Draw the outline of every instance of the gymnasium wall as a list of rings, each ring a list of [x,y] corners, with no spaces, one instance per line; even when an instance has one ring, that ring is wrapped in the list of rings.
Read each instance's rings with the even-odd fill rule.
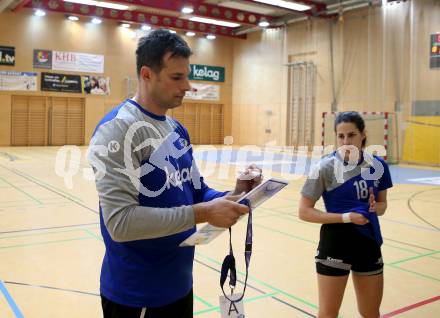
[[[277,145],[286,145],[286,117],[288,81],[286,64],[290,62],[313,61],[317,68],[317,78],[316,105],[314,125],[314,137],[315,145],[321,145],[321,135],[322,111],[331,111],[332,100],[336,100],[337,110],[380,111],[397,112],[400,154],[402,150],[406,118],[412,114],[412,102],[418,100],[440,100],[440,69],[429,69],[430,34],[440,32],[440,0],[412,0],[407,2],[379,7],[367,7],[343,13],[343,18],[337,22],[312,19],[291,24],[286,28],[264,30],[250,34],[245,42],[234,41],[234,60],[232,130],[236,142],[240,144],[254,144],[262,146],[269,140],[275,141]]]
[[[98,121],[107,111],[121,102],[126,96],[127,91],[125,77],[135,78],[135,51],[137,39],[130,37],[130,30],[119,27],[116,21],[104,20],[101,25],[94,25],[83,21],[73,22],[66,19],[63,14],[48,12],[44,18],[33,16],[30,9],[21,9],[18,13],[6,12],[0,14],[0,45],[15,47],[16,62],[14,67],[0,65],[0,70],[31,72],[41,72],[46,70],[33,68],[32,55],[34,49],[41,49],[100,54],[105,56],[105,75],[110,77],[110,94],[106,96],[44,92],[40,91],[40,75],[38,79],[37,92],[20,92],[0,91],[0,145],[10,145],[11,137],[11,95],[24,95],[80,97],[85,98],[85,140],[87,144]],[[225,83],[215,83],[220,85],[220,100],[216,103],[224,105],[224,129],[225,135],[231,135],[232,75],[233,68],[232,59],[232,42],[229,38],[218,37],[214,42],[203,38],[185,38],[194,52],[190,62],[194,64],[221,66],[225,68]],[[88,74],[64,71],[52,71],[56,73],[75,74]]]

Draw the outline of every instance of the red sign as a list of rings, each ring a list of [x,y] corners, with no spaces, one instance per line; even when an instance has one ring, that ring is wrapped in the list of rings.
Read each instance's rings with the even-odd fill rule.
[[[76,55],[72,53],[68,52],[59,52],[55,51],[55,61],[71,62],[75,62],[76,60]]]

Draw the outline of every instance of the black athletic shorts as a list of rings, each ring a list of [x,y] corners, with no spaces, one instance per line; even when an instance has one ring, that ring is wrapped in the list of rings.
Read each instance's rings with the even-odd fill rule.
[[[341,276],[348,275],[350,271],[358,275],[375,275],[383,273],[383,261],[380,247],[375,241],[360,233],[352,223],[337,223],[335,224],[323,224],[320,231],[320,240],[315,260],[317,273],[329,276]]]
[[[113,302],[101,295],[101,300],[104,318],[175,318],[193,318],[193,289],[189,293],[189,294],[173,303],[161,307],[143,308],[131,307],[118,304]]]

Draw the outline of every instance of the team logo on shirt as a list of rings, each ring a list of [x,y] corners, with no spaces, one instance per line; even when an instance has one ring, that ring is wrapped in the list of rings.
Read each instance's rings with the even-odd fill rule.
[[[196,189],[201,189],[201,176],[193,160],[190,168],[176,169],[172,162],[177,160],[187,153],[192,147],[185,139],[181,138],[179,134],[173,131],[163,138],[157,128],[150,123],[143,121],[139,121],[130,126],[125,137],[124,144],[124,157],[125,169],[115,169],[129,177],[132,183],[144,196],[153,197],[157,197],[172,186],[177,187],[183,190],[183,182],[192,182]],[[154,149],[150,155],[149,160],[139,167],[135,169],[133,163],[131,150],[133,138],[139,128],[148,128],[152,132],[148,134],[159,136],[156,138],[149,138],[133,149],[133,153],[142,150],[143,148],[150,147]],[[149,189],[140,182],[140,178],[153,172],[156,168],[164,171],[166,175],[166,180],[160,189],[156,190]]]

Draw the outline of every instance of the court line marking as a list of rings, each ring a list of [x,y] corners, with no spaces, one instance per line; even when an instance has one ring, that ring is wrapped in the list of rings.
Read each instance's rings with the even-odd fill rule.
[[[413,224],[401,221],[393,220],[382,216],[380,219],[388,222],[400,224],[419,229],[422,229],[427,231],[439,233],[440,230],[432,227],[434,225],[430,224],[428,224],[432,226],[430,227],[425,227],[421,225]],[[229,188],[234,187],[228,183],[224,183],[211,180],[207,183],[216,185],[220,185],[224,187]],[[282,195],[278,195],[277,198],[280,199],[288,201],[292,200],[292,198],[290,197],[283,197]],[[411,198],[402,198],[398,200],[405,200],[408,202]],[[413,195],[414,195],[414,192],[409,193]],[[436,190],[434,189],[429,189],[432,190]],[[281,208],[285,208],[283,207],[278,207]],[[429,190],[425,190],[423,191],[427,191]],[[410,210],[411,212],[411,207]]]
[[[6,287],[0,279],[0,290],[4,296],[8,303],[16,318],[24,318],[24,317],[21,311],[6,288]]]
[[[400,270],[419,276],[432,280],[436,281],[440,281],[440,279],[420,273],[402,268],[396,265],[391,265],[387,263],[383,264],[394,268]],[[287,233],[273,229],[269,227],[263,226],[256,223],[253,223],[256,225],[264,228],[270,231],[287,236],[288,237],[293,238],[311,243],[316,244],[318,243],[316,242],[299,237],[294,236],[288,233]]]
[[[274,295],[278,294],[277,292],[273,292],[273,293],[261,295],[256,296],[244,299],[243,298],[243,303],[246,303],[251,302],[257,300],[266,298],[271,297],[273,298]],[[214,306],[211,308],[207,309],[198,311],[193,314],[195,316],[210,312],[215,311],[220,311],[220,306]]]
[[[60,231],[47,232],[39,233],[32,233],[23,235],[11,236],[0,236],[0,240],[5,239],[12,238],[16,238],[37,236],[41,236],[46,235],[63,233],[74,232],[80,232],[83,230],[81,229],[68,229],[70,230]]]
[[[198,296],[194,294],[193,295],[194,299],[195,299],[207,306],[207,307],[212,308],[215,306],[213,305],[207,301]]]
[[[395,269],[419,276],[424,278],[427,279],[435,281],[440,282],[440,279],[427,275],[404,268],[400,267],[396,265],[390,265],[385,263],[384,265],[387,266],[391,267]]]
[[[0,246],[0,249],[19,248],[22,247],[27,247],[40,245],[44,245],[58,243],[73,241],[77,241],[82,240],[93,239],[89,236],[86,237],[83,237],[68,239],[51,241],[37,242],[34,243],[20,244],[8,246]]]
[[[39,205],[43,205],[43,203],[35,197],[30,194],[27,192],[17,187],[0,176],[0,180],[7,184],[21,193],[25,195],[34,201]]]
[[[440,188],[432,188],[430,189],[424,190],[417,192],[410,196],[407,200],[407,205],[409,209],[413,214],[414,215],[422,221],[427,224],[434,228],[437,232],[440,232],[440,228],[433,224],[428,221],[417,213],[413,208],[411,204],[411,200],[415,198],[417,195],[432,191],[436,191],[440,190]]]
[[[95,225],[99,225],[99,222],[94,222],[92,223],[79,224],[60,226],[48,227],[40,228],[28,229],[20,230],[8,231],[0,232],[0,235],[4,234],[17,233],[33,231],[38,231],[55,229],[62,228],[78,227],[85,226]]]
[[[388,318],[393,317],[400,314],[418,307],[420,307],[436,301],[440,300],[440,296],[436,296],[431,298],[430,298],[401,308],[380,316],[382,318]]]
[[[0,163],[0,167],[1,167],[26,179],[29,178],[34,180],[34,184],[36,180],[37,181],[48,187],[49,187],[64,194],[81,202],[83,202],[84,201],[80,198],[67,192],[63,191],[63,190],[52,185],[40,179],[26,173],[20,170],[14,168],[10,169],[1,164]],[[51,191],[54,192],[56,191]]]
[[[100,236],[96,234],[88,229],[81,229],[82,231],[86,233],[90,236],[103,242],[103,238]]]
[[[100,293],[88,292],[81,291],[77,290],[62,288],[49,286],[41,285],[34,285],[25,283],[15,282],[6,281],[3,283],[8,284],[10,284],[24,286],[28,287],[41,288],[54,290],[59,291],[70,292],[75,293],[100,297]],[[214,306],[199,297],[195,295],[194,294],[194,298],[199,301],[211,308]]]
[[[96,210],[89,207],[84,204],[79,202],[71,197],[57,191],[59,191],[60,190],[55,190],[50,188],[50,187],[43,184],[38,181],[32,180],[32,177],[21,174],[21,172],[16,172],[20,170],[15,169],[11,170],[12,169],[7,168],[0,164],[0,167],[2,167],[7,170],[20,176],[29,181],[39,185],[44,188],[61,196],[92,212],[99,215],[99,211]]]
[[[260,219],[263,217],[271,217],[271,216],[282,219],[288,221],[292,223],[297,223],[315,228],[315,229],[320,227],[320,225],[316,226],[315,224],[296,220],[293,217],[294,215],[283,213],[285,212],[280,212],[275,209],[258,208],[262,210],[274,212],[275,213],[271,213],[265,212],[265,214],[259,213],[255,215],[255,219]],[[386,242],[384,242],[384,246],[385,246],[408,252],[420,255],[424,253],[418,252],[413,250],[392,245]],[[420,247],[416,245],[412,245],[413,247],[417,247],[423,249],[431,251],[435,251],[434,250],[421,247]],[[397,242],[402,244],[406,244],[404,243],[399,241],[388,239],[384,237],[385,240],[388,240]],[[433,257],[430,258],[438,259],[439,258]],[[410,245],[412,244],[407,244],[408,245],[412,246]],[[296,214],[295,217],[297,217]]]
[[[281,300],[274,298],[276,297],[271,297],[274,299],[290,307],[299,311],[307,314],[312,317],[317,317],[312,314],[300,308],[288,303],[284,301],[279,301]],[[195,258],[194,261],[219,273],[220,273],[220,270],[205,263]],[[268,294],[264,291],[248,283],[247,285],[249,288],[257,291],[264,295]],[[200,254],[199,256],[203,257],[209,260],[209,257],[203,255],[199,253],[196,254]],[[240,284],[244,285],[244,281],[237,279],[237,282],[242,283]],[[240,275],[244,276],[243,272],[237,271]],[[286,292],[278,291],[279,290],[275,291],[278,293],[284,293]],[[216,261],[214,261],[215,264],[219,263]],[[251,279],[250,275],[248,279]],[[274,290],[273,287],[272,290]]]
[[[432,249],[424,247],[411,243],[404,242],[397,240],[384,237],[384,239],[395,242],[405,245],[414,247],[425,250],[430,251],[435,251]]]
[[[9,169],[2,165],[0,165],[1,166],[6,169],[13,173],[17,172],[22,174],[30,178],[40,182],[45,185],[54,189],[65,194],[66,195],[76,199],[77,200],[82,202],[83,200],[80,198],[57,187],[54,186],[46,182],[27,173],[23,171],[19,170],[15,168]]]
[[[99,240],[99,241],[103,242],[103,238],[101,236],[97,235],[93,232],[88,229],[81,229],[82,231],[86,233],[92,238]],[[213,305],[209,303],[209,302],[194,294],[194,298],[205,305],[211,308]]]
[[[290,298],[294,299],[315,309],[318,309],[318,306],[312,303],[293,295],[286,292],[267,283],[250,275],[249,274],[248,278],[253,281],[263,286],[267,287],[284,295]],[[196,256],[197,255],[217,265],[221,266],[221,263],[214,259],[199,252],[196,252]],[[236,272],[243,276],[246,274],[239,271]],[[214,270],[218,271],[217,269]]]
[[[434,251],[432,252],[423,254],[404,259],[390,263],[388,264],[391,265],[395,265],[412,260],[413,260],[429,256],[440,253],[440,251]]]
[[[38,285],[23,283],[20,282],[4,281],[5,284],[17,285],[22,286],[38,288],[50,289],[60,291],[76,293],[95,296],[100,296],[100,294],[98,293],[81,291],[79,290],[69,289],[57,287],[42,285]]]
[[[258,227],[260,227],[269,231],[277,233],[288,237],[303,241],[316,245],[318,244],[318,242],[313,240],[311,240],[298,236],[293,235],[279,230],[274,229],[270,227],[265,226],[254,222],[254,226],[255,225]]]

